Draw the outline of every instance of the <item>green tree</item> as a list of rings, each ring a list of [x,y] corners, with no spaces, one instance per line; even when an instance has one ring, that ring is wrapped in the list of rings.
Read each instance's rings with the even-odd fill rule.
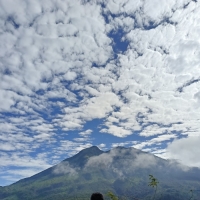
[[[159,183],[157,179],[152,175],[149,175],[149,179],[150,183],[149,181],[149,186],[155,189],[153,197],[153,200],[155,200],[157,189],[158,183]]]
[[[118,197],[115,195],[110,191],[107,193],[107,196],[112,200],[118,200]]]

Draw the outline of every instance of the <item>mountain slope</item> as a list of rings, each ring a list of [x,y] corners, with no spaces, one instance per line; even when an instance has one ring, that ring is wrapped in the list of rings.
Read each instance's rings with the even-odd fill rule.
[[[149,174],[153,174],[159,181],[157,198],[166,199],[181,200],[190,198],[189,189],[198,190],[200,187],[200,170],[196,168],[187,169],[173,162],[165,160],[148,153],[132,148],[128,148],[118,147],[106,152],[104,152],[94,146],[83,150],[74,156],[64,160],[59,164],[52,167],[31,177],[19,181],[9,186],[0,188],[0,199],[5,200],[41,200],[74,199],[75,196],[83,196],[85,195],[88,200],[90,194],[95,191],[99,191],[105,194],[106,192],[110,190],[121,196],[133,196],[142,199],[149,199],[154,191],[153,189],[148,186],[149,180]],[[194,192],[194,199],[200,199],[200,195],[198,192]]]

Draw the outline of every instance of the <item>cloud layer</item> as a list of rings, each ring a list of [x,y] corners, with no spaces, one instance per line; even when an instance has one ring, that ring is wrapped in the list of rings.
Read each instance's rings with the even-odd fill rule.
[[[15,174],[13,167],[28,167],[24,164],[27,159],[36,159],[37,163],[31,170],[41,170],[56,163],[61,159],[93,144],[97,136],[87,124],[99,119],[98,134],[104,136],[108,134],[122,139],[122,143],[151,151],[163,156],[168,142],[178,139],[169,148],[171,156],[176,155],[174,145],[181,145],[177,142],[190,143],[192,135],[194,139],[199,136],[200,128],[199,122],[200,118],[200,74],[199,65],[200,61],[199,18],[200,3],[196,1],[183,0],[179,1],[163,1],[161,5],[157,0],[132,1],[112,0],[106,1],[102,0],[90,1],[49,0],[28,2],[24,0],[0,0],[0,120],[0,153],[4,163],[0,165],[6,173]],[[106,148],[117,145],[113,142],[105,140],[95,144]],[[15,163],[20,161],[19,155],[26,159],[19,166]],[[183,155],[179,153],[178,158],[182,159]],[[194,164],[199,165],[194,158]],[[17,159],[8,159],[13,157]]]

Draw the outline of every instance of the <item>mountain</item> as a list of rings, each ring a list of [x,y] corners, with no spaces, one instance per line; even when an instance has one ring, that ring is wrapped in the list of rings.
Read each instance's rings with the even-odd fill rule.
[[[9,186],[3,187],[0,188],[0,200],[53,200],[76,199],[80,197],[83,199],[88,199],[92,192],[98,191],[105,194],[109,191],[111,191],[124,199],[133,199],[134,196],[138,199],[151,199],[154,193],[154,188],[149,187],[149,175],[152,174],[159,181],[156,194],[156,199],[169,200],[181,200],[200,199],[200,194],[198,191],[200,187],[200,169],[196,168],[190,168],[181,165],[173,161],[165,160],[148,153],[132,148],[117,147],[105,152],[94,146],[81,151],[70,158],[64,160],[60,163],[31,177],[23,179]],[[192,188],[193,192],[189,192]]]
[[[85,149],[79,152],[79,153],[72,157],[64,160],[64,162],[69,162],[71,166],[78,167],[84,167],[84,166],[88,160],[88,158],[92,157],[93,156],[98,156],[102,154],[104,152],[102,151],[98,148],[99,147],[93,146],[92,147]]]

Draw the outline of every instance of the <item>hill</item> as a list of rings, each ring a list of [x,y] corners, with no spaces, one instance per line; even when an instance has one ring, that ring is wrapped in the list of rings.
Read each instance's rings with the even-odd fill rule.
[[[156,196],[157,199],[168,200],[179,200],[190,199],[191,195],[189,191],[192,189],[194,193],[193,199],[200,199],[200,193],[198,193],[200,186],[200,170],[197,168],[190,168],[171,161],[162,159],[151,154],[143,152],[134,148],[130,148],[118,147],[106,152],[102,151],[94,146],[83,150],[74,156],[64,160],[60,163],[31,177],[19,181],[9,186],[3,187],[0,188],[0,199],[5,200],[55,200],[74,199],[79,197],[89,199],[90,193],[97,191],[101,192],[104,194],[112,190],[116,195],[126,197],[128,199],[135,197],[139,199],[150,199],[154,193],[154,189],[148,186],[149,180],[149,174],[151,174],[159,180],[158,188]]]

